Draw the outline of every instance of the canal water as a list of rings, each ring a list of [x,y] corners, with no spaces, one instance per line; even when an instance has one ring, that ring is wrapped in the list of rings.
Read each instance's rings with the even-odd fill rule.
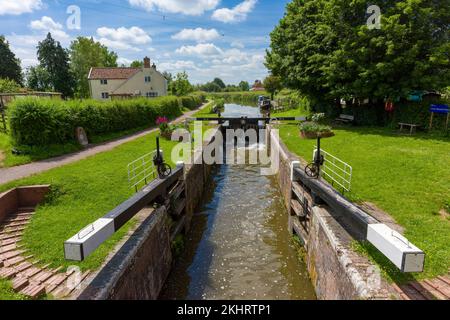
[[[192,229],[185,242],[185,251],[177,261],[159,299],[214,300],[218,299],[243,300],[259,299],[266,300],[296,300],[315,299],[314,290],[308,276],[305,264],[299,258],[299,253],[288,230],[288,215],[274,177],[261,176],[259,165],[222,165],[214,172],[208,194],[205,194],[203,204],[193,218]],[[235,105],[226,105],[223,117],[248,116],[260,116],[258,108]]]

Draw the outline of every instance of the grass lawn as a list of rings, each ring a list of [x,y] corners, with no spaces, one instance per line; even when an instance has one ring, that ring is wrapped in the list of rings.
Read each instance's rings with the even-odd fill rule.
[[[52,184],[52,192],[46,203],[39,206],[23,236],[23,244],[33,255],[43,263],[50,263],[52,267],[78,265],[83,269],[95,269],[99,267],[109,252],[117,242],[128,230],[129,226],[123,228],[97,250],[85,261],[81,263],[65,262],[63,252],[63,242],[68,239],[90,223],[103,216],[132,195],[134,191],[128,186],[127,175],[127,164],[139,157],[156,149],[156,132],[120,146],[112,150],[91,157],[38,175],[0,186],[0,192],[16,186],[46,184]],[[161,146],[166,155],[170,155],[171,148],[177,143],[161,139]]]
[[[218,116],[214,113],[212,113],[212,109],[215,105],[214,101],[210,101],[202,110],[200,110],[193,115],[192,117],[216,117]]]
[[[50,158],[70,153],[75,152],[81,149],[77,144],[52,145],[44,147],[26,147],[26,154],[20,155],[13,155],[11,151],[13,147],[9,135],[8,135],[0,131],[0,168],[5,167],[11,167],[29,163],[32,162]]]
[[[414,136],[402,136],[388,128],[350,127],[335,130],[336,136],[322,141],[322,148],[353,166],[352,192],[345,195],[355,201],[367,201],[372,202],[395,218],[397,222],[405,228],[405,236],[427,254],[425,273],[412,275],[417,279],[431,278],[448,272],[450,267],[450,219],[438,212],[450,205],[450,138],[437,134],[420,133]],[[290,150],[308,161],[312,161],[312,155],[315,140],[300,140],[298,126],[291,124],[280,125],[280,136]],[[384,274],[389,278],[398,282],[409,280],[412,276],[402,274],[383,256],[371,245],[365,243],[356,245],[359,251],[366,253],[381,266]]]
[[[26,300],[26,297],[16,293],[12,290],[12,287],[10,282],[2,279],[0,279],[0,301],[5,300]]]

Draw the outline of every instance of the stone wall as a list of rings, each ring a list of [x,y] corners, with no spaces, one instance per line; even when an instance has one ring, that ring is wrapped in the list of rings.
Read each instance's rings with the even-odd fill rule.
[[[304,244],[306,254],[308,270],[318,298],[324,300],[375,299],[396,299],[397,295],[393,289],[380,275],[376,266],[366,257],[360,255],[352,249],[353,238],[344,225],[340,225],[341,218],[325,205],[312,205],[311,213],[306,221],[302,221],[294,214],[290,216],[290,230],[298,235]],[[307,162],[290,153],[282,141],[275,134],[273,129],[269,127],[267,137],[271,151],[280,152],[280,169],[278,177],[279,186],[285,198],[286,206],[291,213],[292,182],[291,175],[291,163],[296,161],[303,165]],[[303,190],[306,194],[309,190]]]

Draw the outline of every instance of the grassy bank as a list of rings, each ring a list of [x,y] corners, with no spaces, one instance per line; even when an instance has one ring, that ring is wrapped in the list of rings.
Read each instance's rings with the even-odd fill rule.
[[[0,168],[5,167],[12,167],[67,154],[75,152],[82,149],[80,145],[74,141],[59,143],[55,143],[44,145],[18,145],[10,135],[11,131],[7,133],[0,131]],[[179,98],[179,103],[174,110],[173,106],[170,110],[166,110],[157,106],[153,116],[149,117],[152,119],[158,115],[167,116],[170,120],[182,114],[193,110],[204,97],[198,94],[193,94],[192,96]],[[126,136],[155,126],[154,121],[148,120],[145,125],[131,125],[131,128],[122,130],[98,133],[92,132],[88,135],[89,141],[94,144],[106,142]],[[12,151],[14,149],[20,150],[20,154],[13,154]],[[159,100],[151,100],[152,106]],[[139,101],[149,102],[144,99],[136,99]],[[101,102],[94,102],[101,107]],[[122,103],[133,103],[127,100]],[[89,103],[88,99],[85,103]],[[123,121],[128,123],[130,121]],[[22,100],[20,103],[24,103]]]
[[[323,140],[323,148],[353,166],[352,192],[346,196],[357,202],[370,201],[388,213],[401,225],[405,228],[405,236],[427,254],[425,273],[412,275],[417,279],[428,278],[447,273],[450,267],[450,220],[441,211],[450,203],[450,138],[437,134],[436,135],[421,133],[414,136],[403,136],[390,129],[366,127],[335,129],[336,137]],[[280,136],[290,150],[308,161],[311,161],[315,140],[300,140],[298,125],[285,124],[280,127]],[[402,274],[373,247],[365,243],[357,246],[359,250],[367,254],[379,264],[387,277],[399,282],[408,280],[412,277]]]
[[[156,148],[156,132],[147,136],[125,144],[107,152],[102,153],[81,161],[5,185],[0,186],[0,192],[17,186],[43,184],[52,184],[52,191],[48,201],[40,206],[26,230],[23,239],[23,244],[35,258],[46,264],[50,263],[52,267],[73,265],[75,263],[65,261],[62,249],[63,242],[75,234],[87,225],[104,215],[131,196],[134,192],[128,185],[126,168],[128,163]],[[77,265],[84,269],[95,269],[99,267],[110,250],[127,231],[129,225],[122,229],[98,249],[85,261]],[[177,143],[165,140],[161,140],[161,146],[165,154],[170,155],[172,147]]]

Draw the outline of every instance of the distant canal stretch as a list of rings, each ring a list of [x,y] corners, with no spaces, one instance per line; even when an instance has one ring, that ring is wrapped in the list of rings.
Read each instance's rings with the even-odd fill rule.
[[[244,165],[240,166],[235,165],[231,166],[224,165],[216,169],[211,186],[211,193],[205,196],[204,204],[194,217],[190,234],[186,239],[185,251],[173,269],[160,298],[165,299],[186,299],[190,300],[209,299],[230,299],[234,300],[245,299],[315,299],[314,290],[308,276],[306,266],[299,260],[297,251],[287,230],[288,216],[274,177],[261,176],[259,166]],[[257,108],[234,105],[226,105],[223,117],[246,116],[255,117],[260,115]]]

